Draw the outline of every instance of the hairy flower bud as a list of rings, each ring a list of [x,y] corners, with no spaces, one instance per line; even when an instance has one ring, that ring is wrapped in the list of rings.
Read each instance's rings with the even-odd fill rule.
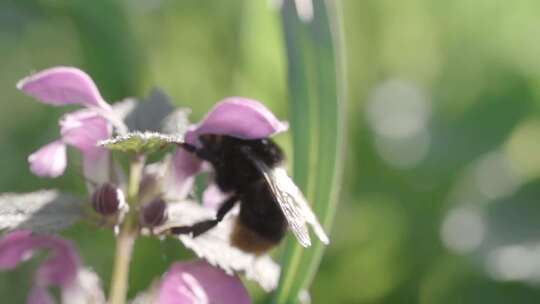
[[[141,214],[141,223],[143,226],[152,227],[157,226],[163,223],[167,218],[167,205],[165,201],[160,198],[156,198],[142,207]]]
[[[105,183],[95,190],[92,196],[92,205],[95,211],[103,215],[112,215],[116,213],[124,203],[124,196],[122,191],[111,183]]]

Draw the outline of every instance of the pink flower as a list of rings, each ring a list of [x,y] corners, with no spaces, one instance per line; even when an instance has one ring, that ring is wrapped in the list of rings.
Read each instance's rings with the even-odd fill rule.
[[[105,102],[92,79],[84,72],[73,67],[54,67],[34,74],[21,80],[17,84],[17,88],[45,103],[56,106],[72,104],[77,104],[91,108],[96,107],[110,110],[110,106]]]
[[[258,101],[240,97],[228,97],[221,101],[212,108],[203,120],[203,121],[186,133],[186,142],[192,144],[199,145],[198,140],[199,136],[205,134],[218,134],[227,135],[243,139],[256,139],[269,137],[287,130],[289,124],[279,121],[271,111]]]
[[[29,156],[30,169],[34,174],[44,177],[58,177],[64,173],[66,166],[66,144],[75,147],[83,154],[83,166],[86,177],[95,182],[104,182],[103,178],[109,167],[109,153],[103,148],[96,146],[97,142],[109,138],[112,134],[112,126],[111,121],[115,121],[111,106],[105,102],[91,78],[81,70],[71,67],[55,67],[37,73],[18,82],[17,86],[20,90],[44,103],[56,106],[78,104],[87,108],[63,115],[59,123],[61,138],[41,148]]]
[[[103,148],[97,147],[96,143],[101,140],[108,138],[112,134],[109,122],[99,115],[90,110],[81,110],[64,115],[60,122],[59,121],[62,140],[66,143],[77,148],[88,156],[94,158],[101,152],[103,151]]]
[[[39,176],[57,177],[61,175],[64,171],[66,167],[67,163],[66,154],[66,147],[64,143],[60,140],[56,140],[44,146],[29,156],[28,160],[30,164],[30,170],[35,174]]]
[[[198,136],[205,134],[217,134],[226,135],[243,139],[256,139],[269,137],[287,130],[288,124],[279,120],[272,112],[261,103],[255,100],[241,97],[228,97],[216,104],[199,124],[192,126],[189,131],[185,134],[185,141],[190,144],[199,146]],[[201,169],[202,161],[182,149],[179,149],[173,159],[173,168],[171,176],[168,180],[173,180],[175,185],[176,189],[190,189],[193,182],[193,176],[197,174]],[[185,191],[179,194],[188,195]]]
[[[221,191],[215,182],[208,185],[202,194],[202,198],[201,199],[203,206],[213,209],[217,211],[222,203],[226,201],[230,197],[232,193],[225,193]]]
[[[28,303],[53,303],[52,298],[47,289],[49,286],[57,286],[63,289],[69,289],[74,288],[77,281],[77,277],[80,266],[80,258],[70,242],[64,240],[54,236],[46,235],[36,235],[27,230],[11,232],[0,240],[0,270],[9,270],[14,268],[31,257],[36,250],[45,249],[52,251],[48,258],[41,264],[36,273],[34,280],[34,285],[28,298]]]
[[[205,303],[220,304],[246,304],[251,303],[248,293],[241,281],[237,276],[229,276],[222,270],[212,266],[205,261],[201,261],[174,263],[165,275],[160,284],[157,303],[164,304],[201,304]]]

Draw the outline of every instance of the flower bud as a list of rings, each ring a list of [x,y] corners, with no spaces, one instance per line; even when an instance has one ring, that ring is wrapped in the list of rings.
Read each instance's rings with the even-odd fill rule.
[[[105,183],[95,190],[92,196],[92,205],[95,211],[103,215],[111,215],[115,214],[124,203],[124,198],[123,193],[121,190],[110,183]]]
[[[141,214],[141,225],[149,227],[154,227],[164,223],[167,218],[167,205],[165,201],[160,198],[156,198],[142,207]]]

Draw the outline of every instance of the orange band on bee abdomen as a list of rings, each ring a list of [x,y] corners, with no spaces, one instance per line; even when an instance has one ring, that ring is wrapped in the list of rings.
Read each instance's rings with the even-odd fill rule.
[[[237,220],[231,237],[231,241],[232,245],[246,252],[253,253],[257,255],[260,255],[266,252],[275,246],[280,242],[262,237],[256,232],[243,225],[239,220]]]

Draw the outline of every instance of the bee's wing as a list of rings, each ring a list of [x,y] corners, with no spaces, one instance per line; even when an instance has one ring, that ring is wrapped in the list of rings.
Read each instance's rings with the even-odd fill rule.
[[[270,168],[264,163],[253,155],[249,151],[245,151],[249,158],[255,165],[263,175],[271,190],[277,199],[278,203],[286,218],[290,228],[302,246],[309,247],[311,242],[306,222],[313,228],[316,235],[324,244],[328,244],[329,240],[321,225],[317,219],[299,188],[295,185],[293,181],[288,175],[285,169],[281,167]]]

